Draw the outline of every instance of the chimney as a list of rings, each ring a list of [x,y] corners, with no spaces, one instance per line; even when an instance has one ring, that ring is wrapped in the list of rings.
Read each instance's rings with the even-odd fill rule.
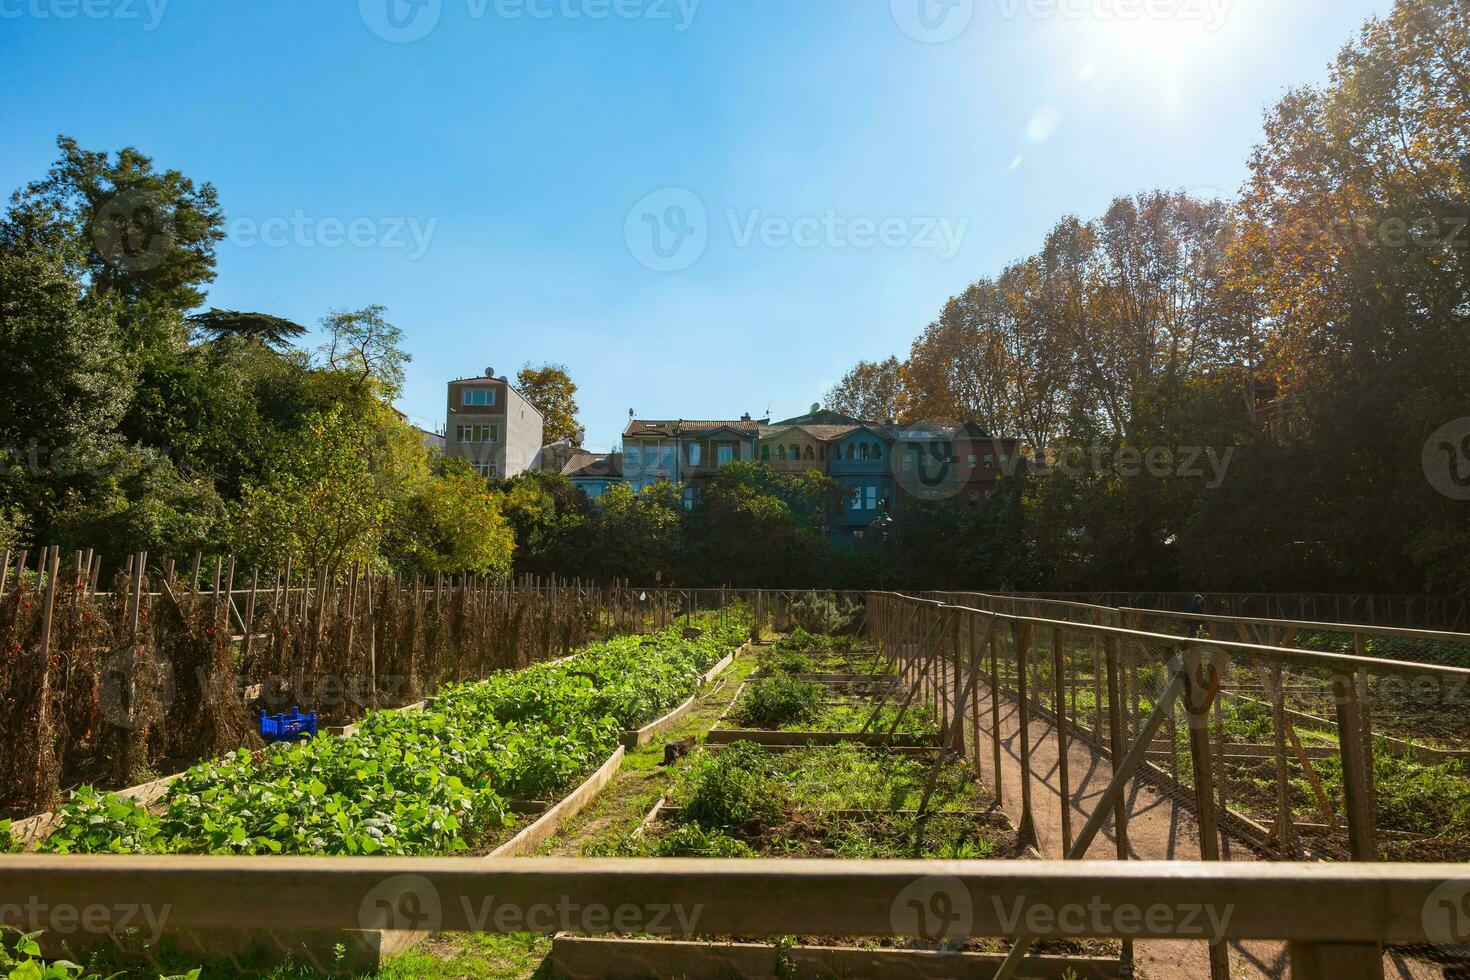
[[[741,421],[745,423],[750,423],[752,420],[752,416],[747,412],[741,416]]]

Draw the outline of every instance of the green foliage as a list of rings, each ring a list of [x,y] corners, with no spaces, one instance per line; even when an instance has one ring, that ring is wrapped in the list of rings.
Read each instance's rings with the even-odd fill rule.
[[[546,445],[565,439],[576,440],[582,429],[578,416],[580,410],[575,399],[577,386],[571,379],[564,365],[547,363],[535,368],[529,362],[518,373],[516,383],[517,390],[541,413],[544,423],[543,441]]]
[[[230,337],[256,341],[272,348],[285,349],[295,340],[306,334],[306,328],[292,321],[267,314],[221,310],[217,308],[212,308],[207,312],[188,317],[190,325],[215,341]]]
[[[541,665],[442,692],[430,713],[371,715],[350,738],[319,738],[197,765],[176,782],[153,810],[83,786],[63,805],[61,825],[39,848],[55,853],[145,853],[411,855],[464,851],[512,822],[508,799],[549,799],[604,761],[617,745],[622,731],[650,722],[693,694],[700,676],[741,640],[749,624],[736,617],[707,625],[698,641],[684,640],[681,626],[647,637],[624,637],[584,649],[572,659]]]
[[[302,432],[282,446],[275,463],[260,483],[246,485],[240,503],[230,514],[230,539],[235,550],[257,565],[268,566],[290,559],[305,568],[344,568],[352,562],[367,563],[373,559],[388,526],[392,503],[379,492],[379,473],[375,471],[374,457],[403,446],[389,441],[391,422],[378,423],[336,409],[309,418]]]
[[[0,226],[0,243],[22,242],[41,247],[63,259],[72,275],[86,278],[97,295],[115,297],[138,310],[155,309],[180,313],[195,307],[204,299],[203,286],[214,279],[215,246],[223,237],[224,216],[212,184],[198,185],[178,171],[156,171],[150,158],[129,147],[113,156],[81,149],[74,139],[59,136],[60,157],[45,177],[16,192],[8,218]],[[169,337],[134,337],[138,340],[178,342],[178,332]],[[157,323],[169,322],[164,318],[148,318]],[[183,322],[173,319],[175,331]]]
[[[822,709],[823,687],[816,683],[783,676],[750,684],[742,696],[734,714],[742,724],[759,729],[775,729],[815,721]]]
[[[861,616],[861,609],[852,600],[840,600],[833,593],[810,593],[793,603],[792,612],[801,630],[830,637],[850,629]]]
[[[406,365],[413,359],[403,348],[403,331],[385,319],[386,307],[374,305],[355,311],[333,311],[321,320],[321,326],[329,339],[319,352],[320,359],[330,371],[343,377],[356,394],[370,393],[390,402],[402,389]]]
[[[503,513],[504,497],[493,492],[465,459],[436,457],[431,472],[414,481],[397,505],[384,549],[396,567],[414,569],[426,574],[472,572],[503,578],[510,574],[515,535]]]
[[[683,819],[709,830],[740,829],[751,832],[780,823],[785,805],[779,786],[771,779],[763,762],[767,755],[759,747],[744,743],[737,743],[722,751],[701,753],[681,774],[676,796],[683,804]]]
[[[666,833],[642,836],[628,836],[615,841],[590,845],[584,850],[584,856],[593,857],[723,858],[748,858],[757,856],[755,851],[746,843],[730,836],[720,829],[708,829],[698,823],[683,823]]]

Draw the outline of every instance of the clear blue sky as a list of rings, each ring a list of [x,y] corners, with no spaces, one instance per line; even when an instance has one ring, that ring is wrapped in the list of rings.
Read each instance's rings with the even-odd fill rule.
[[[1158,187],[1234,192],[1267,107],[1289,86],[1322,81],[1331,57],[1386,0],[575,0],[0,0],[0,187],[8,191],[45,172],[60,132],[95,150],[129,145],[218,188],[236,238],[221,245],[211,305],[272,312],[312,324],[329,309],[383,303],[415,355],[401,408],[425,423],[442,423],[445,380],[493,368],[510,375],[526,361],[565,361],[578,384],[591,446],[614,444],[632,407],[647,418],[801,413],[855,361],[901,353],[952,293],[1034,249],[1060,215],[1096,216],[1113,196]],[[1174,17],[1122,17],[1146,3]]]

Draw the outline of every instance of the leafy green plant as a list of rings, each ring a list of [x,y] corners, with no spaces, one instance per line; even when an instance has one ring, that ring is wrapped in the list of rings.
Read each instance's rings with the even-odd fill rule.
[[[861,610],[850,600],[839,600],[834,593],[811,593],[792,604],[792,613],[801,630],[830,637],[849,629],[857,620]]]
[[[801,722],[815,720],[821,712],[823,688],[817,683],[782,676],[752,684],[743,695],[736,712],[737,719],[744,725],[762,729],[774,729]]]
[[[764,754],[761,749],[748,743],[739,743],[720,752],[701,754],[682,774],[678,796],[684,801],[683,818],[707,829],[758,828],[778,823],[782,818],[785,805],[780,786],[763,764]]]
[[[696,691],[701,675],[742,640],[747,622],[728,615],[724,626],[713,620],[697,639],[686,639],[680,626],[648,637],[623,637],[588,647],[572,658],[444,691],[431,711],[419,714],[380,713],[369,717],[351,737],[314,739],[197,765],[174,783],[155,811],[84,786],[63,806],[60,827],[40,844],[40,850],[63,853],[143,853],[411,855],[464,851],[511,823],[510,799],[545,799],[565,790],[609,756],[624,729],[642,726],[680,703]]]

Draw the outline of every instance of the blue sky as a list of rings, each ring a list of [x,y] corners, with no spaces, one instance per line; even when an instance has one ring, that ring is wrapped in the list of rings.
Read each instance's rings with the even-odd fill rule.
[[[648,418],[801,413],[855,361],[902,353],[954,292],[1034,249],[1060,215],[1096,216],[1113,196],[1161,187],[1230,195],[1241,183],[1264,109],[1290,86],[1323,81],[1332,56],[1386,0],[533,0],[0,0],[0,187],[8,191],[44,173],[61,132],[93,150],[131,146],[218,188],[233,237],[221,246],[211,305],[268,311],[312,324],[329,309],[386,304],[415,356],[400,407],[425,424],[443,423],[444,381],[492,368],[512,375],[525,361],[564,361],[576,380],[592,447],[613,445],[631,409]]]

